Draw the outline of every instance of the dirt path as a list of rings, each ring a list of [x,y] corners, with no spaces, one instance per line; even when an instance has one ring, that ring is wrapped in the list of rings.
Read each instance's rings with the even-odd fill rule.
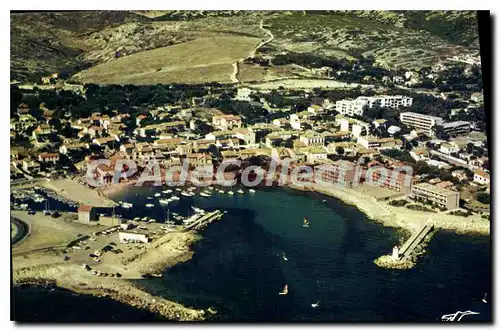
[[[268,38],[264,40],[255,47],[250,53],[248,57],[253,58],[258,50],[260,48],[272,41],[274,38],[274,36],[270,30],[263,27],[263,19],[261,19],[259,26],[260,29],[264,31]],[[231,81],[234,83],[239,83],[240,81],[238,77],[239,73],[239,67],[240,63],[244,61],[245,58],[242,58],[232,64],[233,68],[233,71],[230,77],[231,77]]]

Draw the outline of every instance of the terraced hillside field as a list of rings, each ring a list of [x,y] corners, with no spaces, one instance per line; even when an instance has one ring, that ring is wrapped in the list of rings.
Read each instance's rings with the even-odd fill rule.
[[[249,55],[253,48],[260,42],[260,38],[241,36],[219,36],[202,38],[178,44],[137,53],[95,66],[79,73],[72,78],[85,83],[90,82],[104,84],[151,84],[176,82],[191,83],[216,81],[221,82],[229,82],[233,70],[232,63]]]

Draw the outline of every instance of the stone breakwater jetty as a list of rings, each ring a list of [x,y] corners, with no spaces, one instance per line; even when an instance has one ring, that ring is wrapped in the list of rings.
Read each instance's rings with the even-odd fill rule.
[[[417,258],[421,255],[425,253],[425,249],[427,246],[436,230],[432,221],[425,224],[408,239],[401,247],[395,246],[391,255],[385,255],[378,258],[373,262],[380,267],[392,269],[409,269],[415,266]]]

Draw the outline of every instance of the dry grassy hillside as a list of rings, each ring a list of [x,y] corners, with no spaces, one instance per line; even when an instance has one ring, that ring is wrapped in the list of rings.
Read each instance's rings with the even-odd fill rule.
[[[230,75],[232,71],[232,63],[247,56],[259,42],[258,38],[235,36],[219,36],[202,38],[183,43],[141,52],[134,54],[109,62],[92,67],[77,74],[74,78],[79,81],[106,84],[150,84],[176,82],[188,82],[192,83],[216,81],[223,82],[230,82]]]
[[[418,69],[455,54],[466,54],[478,49],[478,34],[475,13],[470,11],[314,11],[146,11],[116,11],[29,13],[11,13],[11,78],[37,82],[41,76],[56,72],[83,82],[127,84],[143,84],[176,82],[193,83],[214,81],[231,82],[232,63],[248,55],[253,47],[268,36],[259,26],[262,19],[275,38],[257,52],[258,59],[271,60],[269,67],[246,63],[240,66],[238,75],[244,82],[313,75],[312,71],[293,59],[285,67],[271,62],[275,57],[290,54],[302,54],[328,59],[342,59],[353,60],[373,55],[378,66],[389,68]]]

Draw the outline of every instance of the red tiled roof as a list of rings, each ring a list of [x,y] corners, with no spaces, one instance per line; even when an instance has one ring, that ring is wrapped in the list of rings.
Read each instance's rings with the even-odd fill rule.
[[[82,205],[78,208],[78,212],[90,212],[92,210],[93,206],[89,205]]]

